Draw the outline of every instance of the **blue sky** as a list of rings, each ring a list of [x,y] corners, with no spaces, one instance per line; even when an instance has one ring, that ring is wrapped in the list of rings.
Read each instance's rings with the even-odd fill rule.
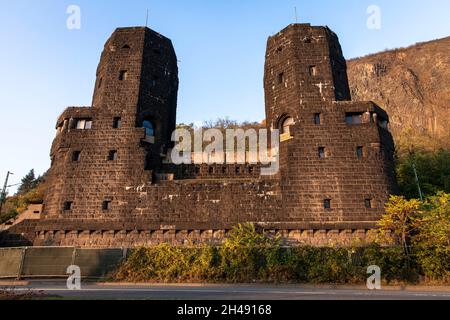
[[[264,54],[267,37],[295,21],[294,7],[297,7],[299,22],[308,22],[314,25],[327,25],[339,35],[345,56],[350,58],[377,52],[385,49],[405,46],[450,35],[450,1],[446,0],[309,0],[128,0],[7,0],[0,0],[0,38],[2,42],[0,53],[0,109],[0,132],[1,136],[0,159],[0,180],[1,184],[9,169],[15,173],[10,184],[19,182],[29,169],[34,168],[41,174],[49,167],[49,149],[55,133],[54,127],[57,116],[68,106],[90,106],[97,63],[105,41],[116,27],[144,25],[147,7],[150,11],[149,27],[172,39],[179,59],[180,79],[178,122],[194,122],[228,116],[232,119],[261,121],[264,117],[263,74]],[[68,5],[78,5],[81,10],[81,30],[68,30],[65,23],[69,16],[66,12]],[[381,8],[381,30],[371,30],[366,27],[367,9],[372,4]]]

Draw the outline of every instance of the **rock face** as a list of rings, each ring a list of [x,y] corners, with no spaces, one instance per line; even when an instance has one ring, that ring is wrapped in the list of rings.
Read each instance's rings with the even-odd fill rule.
[[[405,149],[412,145],[421,146],[427,149],[450,148],[450,37],[442,39],[418,44],[407,48],[388,51],[348,61],[348,73],[353,100],[372,100],[384,108],[390,114],[391,128],[398,147]]]

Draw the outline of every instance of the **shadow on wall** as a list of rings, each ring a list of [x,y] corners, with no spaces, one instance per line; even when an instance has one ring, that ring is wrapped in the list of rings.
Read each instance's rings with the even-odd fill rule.
[[[9,231],[0,231],[0,248],[14,247],[31,246],[33,245],[33,242],[25,236],[21,234],[10,233]]]
[[[10,227],[6,230],[0,231],[0,247],[11,247],[32,246],[35,236],[35,230],[39,220],[24,220],[19,223]]]

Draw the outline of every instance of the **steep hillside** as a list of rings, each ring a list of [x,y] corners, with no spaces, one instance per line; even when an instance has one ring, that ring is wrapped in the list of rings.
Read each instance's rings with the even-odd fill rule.
[[[388,111],[391,118],[391,128],[399,149],[404,152],[412,145],[419,146],[429,150],[443,148],[450,149],[450,37],[425,43],[420,43],[410,47],[380,53],[348,61],[348,70],[353,100],[373,100]]]

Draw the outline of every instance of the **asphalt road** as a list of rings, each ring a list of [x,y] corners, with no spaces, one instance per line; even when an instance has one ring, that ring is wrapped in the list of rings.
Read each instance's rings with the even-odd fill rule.
[[[410,291],[389,289],[385,290],[371,291],[362,288],[350,289],[340,289],[313,287],[308,287],[299,285],[281,286],[259,285],[157,285],[136,286],[126,285],[117,286],[93,284],[82,284],[82,290],[68,290],[65,286],[65,282],[50,283],[32,282],[27,286],[14,288],[19,292],[26,292],[30,290],[47,295],[69,299],[81,299],[146,300],[261,300],[450,300],[450,291],[445,292],[433,291],[420,291],[416,290]]]

